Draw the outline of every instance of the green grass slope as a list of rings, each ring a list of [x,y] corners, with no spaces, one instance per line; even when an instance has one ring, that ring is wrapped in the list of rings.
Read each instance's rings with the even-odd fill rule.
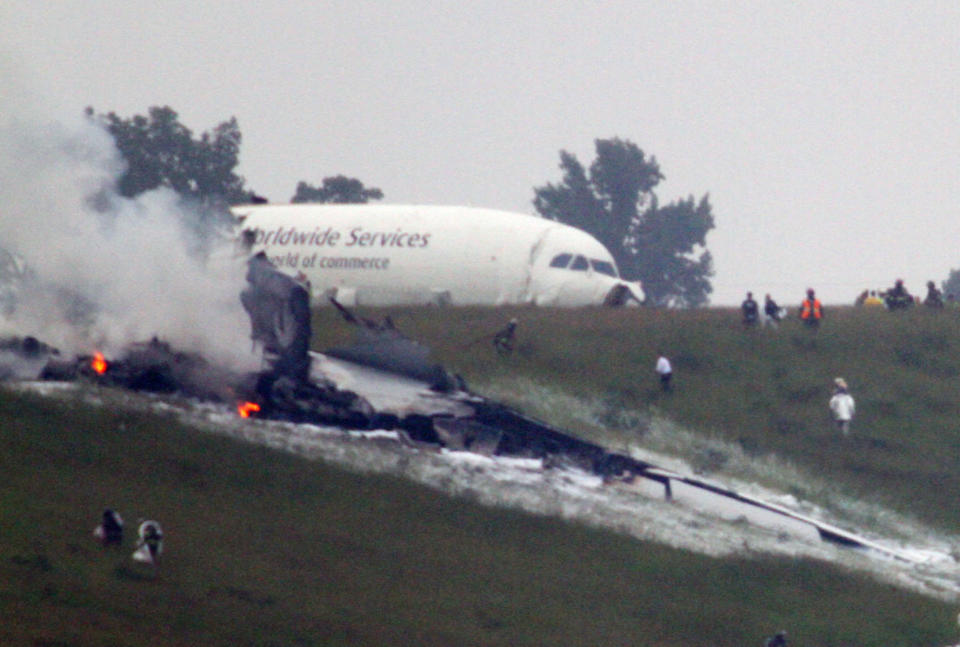
[[[483,507],[390,477],[358,474],[183,427],[165,417],[0,391],[0,645],[649,645],[755,645],[781,627],[790,630],[791,645],[842,646],[898,645],[942,647],[956,642],[955,603],[934,600],[814,561],[787,558],[715,559],[568,523]],[[435,358],[463,375],[475,389],[504,397],[535,415],[616,447],[642,445],[652,439],[651,420],[674,419],[686,429],[758,458],[779,455],[828,481],[837,490],[894,507],[950,532],[956,532],[957,392],[960,363],[960,313],[828,311],[828,319],[815,334],[788,320],[777,330],[743,331],[735,311],[468,309],[361,310],[375,319],[389,311],[401,329],[433,346]],[[117,507],[132,527],[140,515],[161,520],[168,536],[164,562],[156,574],[131,561],[132,539],[120,550],[105,550],[90,535],[104,506]],[[850,383],[860,409],[850,439],[838,438],[825,411],[831,379],[842,374]],[[333,310],[319,309],[314,348],[344,344],[353,334]],[[509,358],[495,355],[488,336],[513,315],[520,319],[518,349]],[[652,364],[660,347],[675,361],[676,391],[666,396],[658,392]],[[722,450],[703,467],[721,471],[727,468]]]
[[[652,416],[665,417],[702,436],[720,440],[750,457],[776,456],[826,480],[835,492],[886,505],[950,533],[959,528],[956,501],[960,481],[960,310],[893,312],[849,307],[829,309],[820,330],[807,330],[795,319],[784,321],[778,329],[744,329],[734,308],[685,311],[642,309],[397,309],[389,311],[400,329],[432,346],[436,359],[464,376],[473,388],[511,401],[537,416],[618,448],[644,442],[645,421]],[[845,377],[858,404],[849,438],[839,436],[826,408],[835,375]],[[334,347],[347,339],[350,331],[331,308],[316,313],[316,348]],[[513,316],[519,319],[517,351],[506,359],[495,354],[488,336]],[[659,348],[673,360],[675,391],[667,396],[660,393],[653,368]],[[564,407],[548,396],[559,393],[576,398]],[[722,451],[707,461],[713,469],[724,467]],[[376,320],[385,311],[371,310],[360,312]]]
[[[645,645],[654,647],[756,645],[779,628],[789,628],[792,646],[946,645],[955,633],[953,606],[814,562],[788,559],[713,559],[559,521],[477,506],[387,476],[361,475],[183,427],[165,417],[0,391],[0,645],[32,646],[213,645]],[[132,538],[120,549],[104,549],[90,535],[104,506],[119,508],[132,527],[138,515],[161,520],[167,535],[164,559],[157,573],[131,560]]]

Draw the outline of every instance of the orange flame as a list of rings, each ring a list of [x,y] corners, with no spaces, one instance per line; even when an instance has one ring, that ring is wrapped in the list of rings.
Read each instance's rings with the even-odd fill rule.
[[[91,362],[91,367],[97,374],[101,375],[105,373],[108,367],[108,364],[104,357],[102,353],[96,352]]]
[[[248,418],[254,413],[260,411],[261,407],[257,403],[251,402],[242,402],[237,405],[237,409],[239,414],[242,418]]]

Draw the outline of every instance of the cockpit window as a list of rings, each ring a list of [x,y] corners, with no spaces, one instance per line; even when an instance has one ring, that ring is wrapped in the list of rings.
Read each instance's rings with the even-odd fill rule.
[[[613,264],[607,261],[596,259],[591,259],[590,263],[594,271],[615,278],[617,278],[616,270]]]
[[[558,254],[553,257],[549,264],[550,267],[578,271],[585,271],[592,268],[594,272],[617,278],[617,273],[615,265],[612,262],[600,259],[588,259],[582,255],[575,255],[572,253],[564,252]]]

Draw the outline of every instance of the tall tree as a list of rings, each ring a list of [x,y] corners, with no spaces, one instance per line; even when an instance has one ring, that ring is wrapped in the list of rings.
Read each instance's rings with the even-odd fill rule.
[[[120,194],[129,197],[163,186],[171,188],[182,196],[205,203],[222,202],[229,204],[237,204],[249,201],[251,193],[244,189],[244,179],[235,173],[242,138],[236,118],[220,123],[212,130],[201,134],[199,138],[194,138],[190,129],[180,123],[177,112],[168,106],[149,108],[147,116],[138,115],[125,119],[112,112],[95,116],[92,108],[87,108],[86,113],[89,117],[98,119],[113,137],[127,166],[117,185]]]
[[[321,187],[315,187],[305,182],[299,182],[291,202],[296,203],[329,203],[352,204],[364,204],[371,200],[379,200],[383,198],[383,192],[377,188],[366,188],[360,180],[342,175],[324,178]]]
[[[149,108],[147,116],[139,115],[124,119],[115,113],[95,115],[92,107],[85,110],[88,118],[98,120],[112,136],[126,164],[123,174],[118,178],[116,190],[122,195],[131,198],[150,190],[166,187],[175,191],[186,208],[181,211],[185,218],[184,224],[194,233],[191,243],[198,254],[209,252],[211,241],[230,234],[234,220],[228,206],[252,201],[254,194],[244,188],[244,179],[235,173],[242,138],[236,118],[232,118],[195,138],[190,130],[179,121],[178,114],[169,106]]]
[[[641,149],[631,142],[615,138],[595,141],[596,158],[587,171],[574,155],[561,150],[559,163],[564,176],[560,184],[550,184],[534,189],[534,207],[545,217],[572,225],[591,233],[611,251],[624,278],[642,281],[649,304],[694,307],[706,304],[712,288],[708,279],[713,275],[711,254],[705,249],[707,232],[715,226],[707,195],[696,202],[692,196],[661,207],[653,190],[664,177],[655,157],[647,157]]]

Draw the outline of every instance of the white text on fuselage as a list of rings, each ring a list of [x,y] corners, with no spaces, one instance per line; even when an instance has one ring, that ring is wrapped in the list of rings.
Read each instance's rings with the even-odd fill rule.
[[[329,227],[325,229],[317,228],[312,231],[302,231],[295,227],[281,227],[268,231],[256,229],[255,245],[276,246],[342,247],[351,248],[423,248],[429,245],[431,233],[410,232],[399,229],[392,231],[368,231],[361,227],[354,227],[348,230],[345,237],[341,231]]]
[[[277,267],[306,271],[318,269],[331,270],[388,270],[390,265],[390,258],[384,257],[355,255],[361,250],[392,249],[404,248],[419,249],[429,246],[431,233],[412,233],[398,229],[394,231],[365,231],[363,227],[354,227],[348,230],[345,237],[341,232],[329,226],[325,229],[317,228],[312,231],[302,231],[295,227],[281,227],[267,231],[260,229],[255,230],[255,245],[271,248],[268,257]],[[343,248],[344,252],[353,251],[352,255],[329,256],[309,250],[318,248]]]

